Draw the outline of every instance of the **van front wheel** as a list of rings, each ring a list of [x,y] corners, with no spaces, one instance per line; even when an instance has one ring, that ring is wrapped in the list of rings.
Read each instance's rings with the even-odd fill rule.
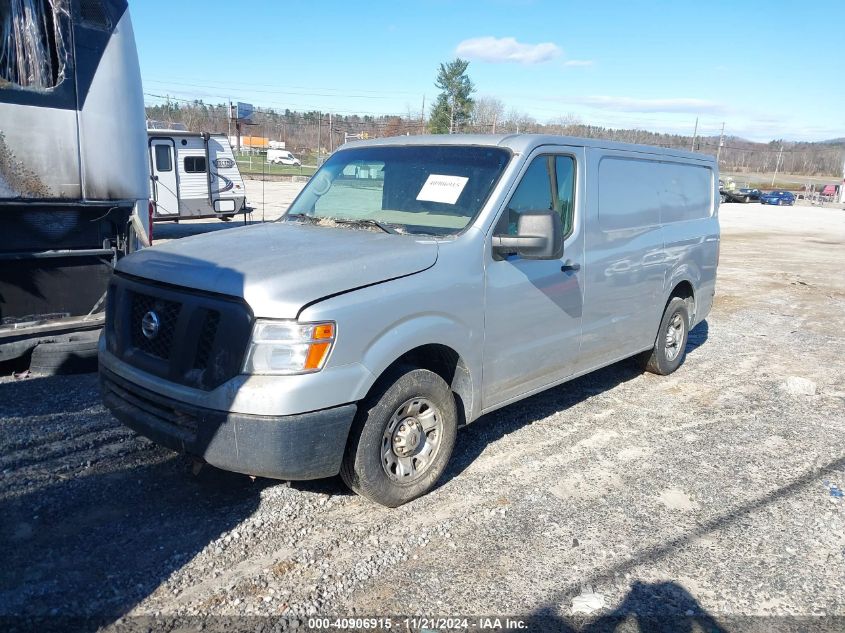
[[[382,379],[367,399],[361,403],[346,449],[341,469],[341,477],[353,491],[375,502],[388,507],[398,507],[431,490],[444,471],[453,450],[457,429],[457,414],[454,397],[448,385],[439,375],[428,370],[405,366],[398,368]]]
[[[642,358],[645,370],[660,375],[667,375],[673,373],[684,361],[688,336],[689,322],[689,314],[686,300],[674,296],[669,302],[663,316],[653,349],[643,353]]]

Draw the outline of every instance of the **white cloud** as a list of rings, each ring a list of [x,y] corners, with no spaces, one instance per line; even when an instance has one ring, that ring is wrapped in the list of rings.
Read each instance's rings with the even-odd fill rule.
[[[525,44],[519,42],[513,37],[498,38],[490,36],[465,39],[457,45],[456,53],[460,56],[472,60],[478,60],[493,63],[501,63],[514,62],[528,65],[546,62],[558,57],[562,54],[562,50],[554,43]]]
[[[707,100],[690,98],[644,99],[628,97],[602,96],[578,97],[577,102],[594,108],[612,110],[624,112],[662,113],[724,114],[729,109],[722,103]]]
[[[569,67],[589,67],[594,65],[594,62],[591,60],[578,60],[575,59],[571,60],[567,60],[564,62],[564,66]]]

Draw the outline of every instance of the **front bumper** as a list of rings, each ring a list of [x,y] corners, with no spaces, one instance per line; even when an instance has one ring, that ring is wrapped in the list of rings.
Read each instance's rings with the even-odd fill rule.
[[[253,475],[290,480],[314,479],[336,475],[339,470],[348,435],[357,407],[351,404],[295,415],[274,416],[242,414],[197,407],[143,389],[101,366],[100,377],[103,401],[117,419],[139,433],[166,447],[202,458],[208,463],[221,469]]]

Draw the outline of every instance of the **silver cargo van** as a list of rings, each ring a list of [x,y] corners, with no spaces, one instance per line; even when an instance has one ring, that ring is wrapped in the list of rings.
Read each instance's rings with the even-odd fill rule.
[[[381,504],[395,507],[431,490],[447,466],[458,428],[493,410],[626,357],[639,355],[646,370],[669,375],[683,362],[688,331],[706,317],[712,305],[719,248],[717,165],[711,156],[660,148],[554,136],[454,136],[392,138],[346,145],[331,156],[301,192],[281,221],[178,240],[122,259],[112,280],[107,302],[107,324],[99,350],[104,400],[119,420],[158,442],[228,470],[283,479],[310,479],[340,474],[353,490]]]

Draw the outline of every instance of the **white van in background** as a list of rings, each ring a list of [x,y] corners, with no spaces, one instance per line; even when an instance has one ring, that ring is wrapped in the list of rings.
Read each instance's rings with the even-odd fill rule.
[[[282,149],[269,149],[267,152],[267,162],[272,164],[296,166],[301,166],[301,161],[293,155],[290,151]]]
[[[154,206],[153,219],[158,221],[218,217],[226,222],[239,213],[247,213],[251,210],[246,204],[244,183],[228,140],[224,134],[203,133],[174,129],[147,129],[151,180],[150,191]]]

